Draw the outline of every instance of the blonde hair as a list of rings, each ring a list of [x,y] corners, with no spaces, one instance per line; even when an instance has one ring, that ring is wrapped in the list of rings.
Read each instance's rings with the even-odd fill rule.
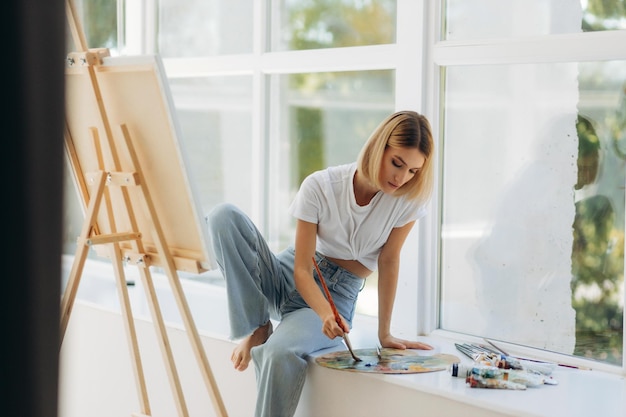
[[[426,204],[431,195],[434,179],[434,142],[429,121],[424,116],[412,111],[400,111],[390,115],[380,123],[378,127],[374,130],[362,149],[357,160],[357,170],[377,188],[382,188],[379,181],[379,176],[384,152],[387,147],[402,148],[414,148],[420,151],[425,157],[424,165],[410,180],[399,188],[393,195],[398,196],[403,195],[410,199],[414,199]]]

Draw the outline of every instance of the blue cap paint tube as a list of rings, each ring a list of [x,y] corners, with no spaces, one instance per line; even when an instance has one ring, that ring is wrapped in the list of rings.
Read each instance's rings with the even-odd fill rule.
[[[479,364],[468,365],[456,363],[452,365],[451,374],[454,377],[466,378],[466,382],[470,383],[470,386],[477,387],[482,387],[480,383],[485,384],[483,380],[498,380],[522,385],[525,387],[537,387],[545,384],[545,377],[541,375],[527,372],[522,370],[510,369],[506,369],[494,366]],[[471,383],[470,378],[478,379]]]

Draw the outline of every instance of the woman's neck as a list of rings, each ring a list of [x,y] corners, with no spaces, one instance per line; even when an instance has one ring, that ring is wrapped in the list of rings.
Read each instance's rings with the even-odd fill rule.
[[[379,190],[374,186],[362,175],[356,170],[353,180],[353,185],[356,202],[359,206],[364,206],[368,205]]]

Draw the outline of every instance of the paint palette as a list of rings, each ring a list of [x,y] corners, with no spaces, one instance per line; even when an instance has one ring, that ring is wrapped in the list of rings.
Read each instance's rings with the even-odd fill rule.
[[[420,356],[416,350],[404,350],[385,348],[381,350],[381,358],[378,357],[376,349],[355,349],[354,352],[363,361],[358,362],[354,360],[348,351],[338,351],[322,355],[316,358],[316,363],[324,367],[340,370],[355,372],[361,372],[391,374],[405,374],[431,372],[445,370],[453,363],[459,363],[460,359],[454,355],[448,354],[437,354]]]

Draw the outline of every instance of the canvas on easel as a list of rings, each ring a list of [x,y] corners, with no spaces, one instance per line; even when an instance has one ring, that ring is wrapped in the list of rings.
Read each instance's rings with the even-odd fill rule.
[[[150,267],[161,267],[166,274],[202,375],[218,416],[226,416],[226,411],[178,277],[177,271],[199,273],[215,267],[209,251],[209,242],[188,175],[173,106],[164,70],[158,55],[125,57],[111,57],[106,49],[88,49],[72,4],[69,0],[67,6],[71,29],[80,51],[68,55],[66,74],[66,150],[85,216],[68,282],[63,295],[61,310],[61,341],[68,324],[88,251],[92,248],[99,254],[108,258],[113,266],[141,410],[133,416],[150,416],[151,412],[123,265],[137,265],[178,412],[181,417],[189,416],[153,282]]]
[[[109,165],[113,162],[112,146],[118,150],[119,167],[117,171],[127,172],[135,169],[129,155],[123,151],[126,147],[120,126],[125,125],[130,135],[147,186],[149,190],[168,245],[178,270],[199,273],[214,267],[207,245],[209,241],[186,170],[186,166],[179,138],[179,131],[172,113],[173,106],[164,79],[164,72],[158,56],[134,56],[130,57],[104,57],[95,71],[111,129],[113,145],[102,149],[102,156]],[[98,171],[100,162],[94,156],[94,133],[103,141],[106,132],[91,91],[91,80],[85,68],[77,63],[67,69],[66,78],[67,123],[82,176]],[[116,228],[122,231],[131,227],[126,217],[126,203],[117,201],[111,209],[116,220]],[[160,264],[153,237],[145,234],[143,241],[151,256],[153,265]],[[101,210],[98,214],[98,227],[104,231],[111,231],[109,214]],[[137,227],[141,230],[151,230],[151,220],[137,212]],[[130,192],[131,205],[138,207],[142,197]],[[122,243],[122,249],[130,248],[128,244]]]

